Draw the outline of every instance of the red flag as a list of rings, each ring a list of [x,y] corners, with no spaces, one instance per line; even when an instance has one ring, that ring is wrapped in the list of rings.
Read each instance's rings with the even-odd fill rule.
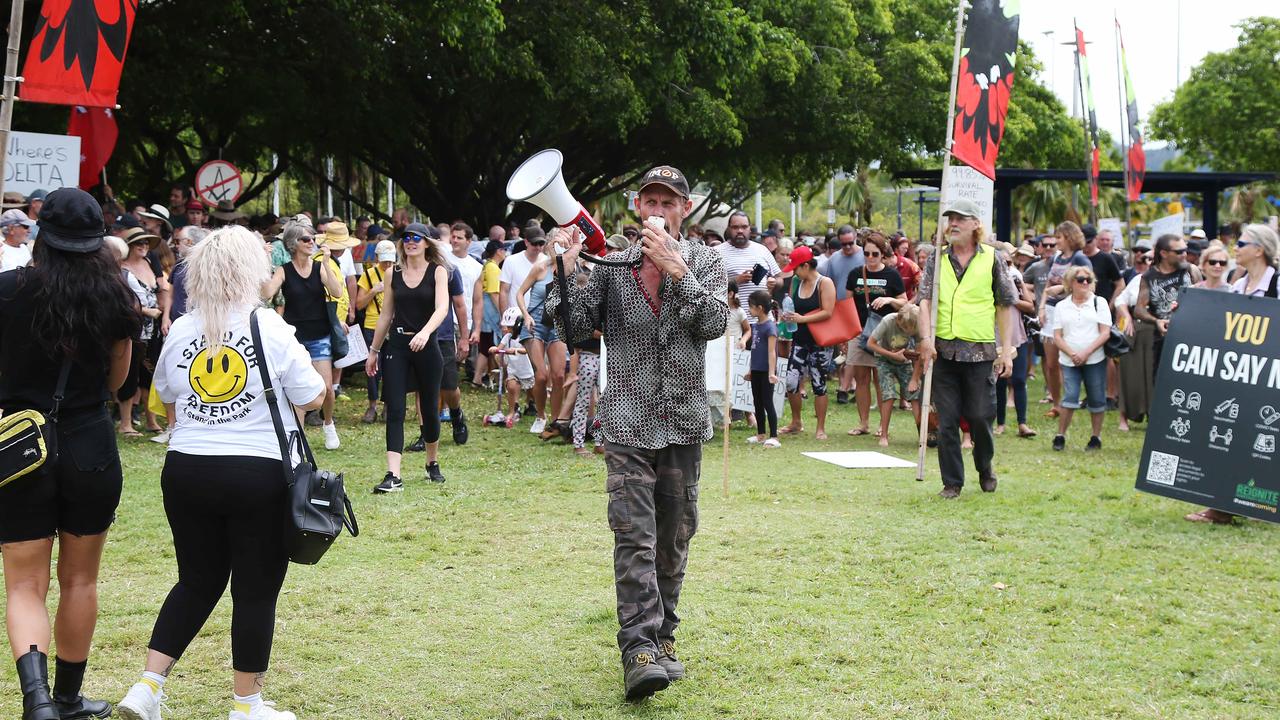
[[[98,107],[114,107],[128,44],[139,0],[44,0],[22,72],[24,79],[19,94],[23,101]]]
[[[951,152],[957,158],[989,178],[995,179],[995,166],[1014,80],[1015,58],[1020,19],[1016,4],[997,0],[973,0],[969,11],[956,87],[955,118]]]
[[[87,191],[100,183],[102,171],[113,152],[118,136],[118,129],[111,108],[89,108],[79,106],[72,108],[67,134],[81,137],[80,188]]]

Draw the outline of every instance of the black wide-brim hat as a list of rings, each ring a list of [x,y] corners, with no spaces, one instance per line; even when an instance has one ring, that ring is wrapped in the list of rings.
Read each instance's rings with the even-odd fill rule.
[[[85,253],[95,252],[102,247],[105,228],[101,207],[91,195],[77,188],[60,188],[48,194],[40,211],[38,223],[40,230],[38,239],[52,248],[66,252]]]

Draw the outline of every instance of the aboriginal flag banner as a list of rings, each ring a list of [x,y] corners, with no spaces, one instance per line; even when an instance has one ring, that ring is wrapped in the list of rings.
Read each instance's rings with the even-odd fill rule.
[[[114,107],[129,41],[139,0],[44,0],[22,71],[23,78],[20,95],[23,101],[94,107]]]
[[[1128,201],[1134,202],[1139,201],[1145,176],[1145,155],[1142,134],[1140,127],[1137,102],[1127,64],[1127,55],[1125,51],[1121,29],[1117,19],[1116,27],[1119,40],[1125,92],[1129,147],[1126,159],[1128,172],[1126,181]]]
[[[1100,154],[1098,126],[1089,70],[1085,39],[1083,33],[1077,26],[1075,29],[1077,62],[1082,94],[1084,98],[1087,116],[1087,128],[1090,144],[1090,162],[1089,172],[1091,205],[1095,207],[1099,205],[1099,188]]]
[[[955,120],[953,130],[952,155],[994,181],[996,161],[1005,125],[1014,78],[1019,22],[1019,0],[972,0],[963,40],[956,89]]]

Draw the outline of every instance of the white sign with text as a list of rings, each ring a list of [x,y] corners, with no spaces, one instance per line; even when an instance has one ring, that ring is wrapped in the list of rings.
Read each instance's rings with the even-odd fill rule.
[[[26,196],[38,189],[49,191],[65,187],[79,187],[81,137],[17,131],[12,131],[9,138],[5,168],[5,190],[19,193]]]
[[[988,232],[993,232],[994,181],[969,167],[962,165],[950,165],[944,184],[943,193],[943,208],[956,199],[968,199],[977,205],[982,223]]]

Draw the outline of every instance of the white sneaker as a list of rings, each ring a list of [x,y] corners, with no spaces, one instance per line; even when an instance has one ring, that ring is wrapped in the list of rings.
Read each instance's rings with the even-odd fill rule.
[[[228,720],[297,720],[296,714],[288,711],[278,711],[274,709],[275,702],[270,701],[264,701],[252,712],[248,714],[235,710],[230,712]]]
[[[533,422],[530,428],[529,432],[535,434],[541,433],[546,427],[546,419],[538,416]]]
[[[764,441],[763,447],[768,448],[780,448],[780,441],[776,438],[771,437]]]
[[[749,444],[757,444],[761,442],[757,435],[751,435],[747,437],[746,442]]]
[[[150,441],[158,444],[167,445],[171,437],[171,431],[167,429],[149,438]]]
[[[323,426],[324,443],[326,450],[335,450],[340,448],[340,442],[335,424],[331,423]]]
[[[162,692],[158,694],[154,693],[149,685],[139,682],[132,686],[125,697],[116,706],[116,716],[125,720],[161,720],[160,706],[164,696]]]

